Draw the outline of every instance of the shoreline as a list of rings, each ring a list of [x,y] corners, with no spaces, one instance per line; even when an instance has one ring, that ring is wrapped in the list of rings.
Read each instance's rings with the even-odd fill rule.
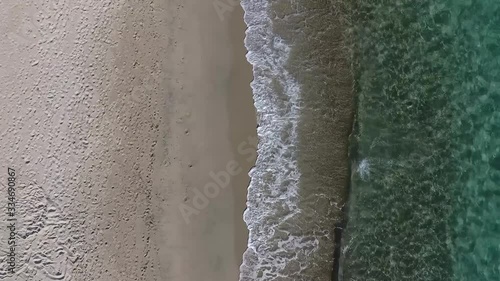
[[[231,13],[230,19],[231,23],[230,33],[232,42],[234,42],[234,50],[233,70],[230,78],[231,82],[231,93],[228,98],[229,99],[230,127],[232,127],[230,137],[232,144],[233,155],[236,155],[235,159],[238,163],[242,163],[243,174],[234,181],[235,188],[234,199],[236,206],[235,228],[237,229],[237,233],[235,243],[236,256],[239,258],[238,271],[243,259],[243,254],[247,247],[248,235],[248,231],[247,226],[243,219],[243,214],[246,208],[247,196],[247,189],[250,183],[249,170],[255,165],[256,157],[257,135],[256,130],[257,126],[256,111],[253,102],[253,96],[250,84],[253,79],[252,67],[245,58],[247,51],[244,45],[245,32],[240,32],[246,30],[247,26],[243,20],[244,13],[241,6],[237,6]],[[238,148],[245,140],[251,148],[251,154],[245,154]]]

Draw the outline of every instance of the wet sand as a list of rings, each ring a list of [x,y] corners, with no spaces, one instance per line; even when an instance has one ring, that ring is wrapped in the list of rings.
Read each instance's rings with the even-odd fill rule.
[[[0,279],[14,280],[167,280],[172,281],[193,280],[236,280],[247,238],[246,228],[242,219],[248,182],[247,172],[255,159],[255,117],[250,90],[251,70],[244,57],[244,24],[239,6],[220,20],[211,1],[177,0],[140,2],[134,1],[29,1],[21,3],[7,0],[1,13],[0,28],[4,39],[0,44],[0,93],[3,103],[0,112],[0,152],[3,156],[0,170],[16,169],[16,268],[14,276],[7,271],[7,214],[0,213]],[[6,175],[1,175],[2,186],[1,205],[7,204]]]
[[[172,182],[174,186],[180,186],[172,195],[176,203],[170,205],[162,217],[173,221],[163,221],[164,243],[168,246],[160,248],[160,260],[169,260],[172,270],[166,270],[162,276],[167,280],[237,280],[243,252],[246,248],[247,232],[242,217],[246,200],[246,189],[249,180],[247,172],[255,160],[247,149],[254,150],[254,140],[256,124],[250,89],[251,74],[250,67],[244,58],[245,50],[243,44],[244,32],[244,24],[242,20],[242,11],[235,11],[222,21],[217,17],[211,3],[199,3],[192,2],[184,4],[186,11],[191,11],[178,35],[183,45],[178,47],[179,57],[184,58],[180,71],[179,92],[174,92],[175,108],[179,110],[172,115],[171,135],[178,136],[168,147],[173,148],[163,180]],[[220,191],[215,195],[205,196],[206,202],[196,195],[210,193],[204,189],[210,184],[218,182],[209,174],[231,173],[227,166],[235,163],[237,167],[226,188],[219,183]],[[182,210],[178,210],[181,203],[185,204]],[[238,146],[243,149],[243,153],[238,152]],[[182,176],[175,178],[170,177],[177,174]],[[179,216],[179,212],[184,212],[184,216]]]

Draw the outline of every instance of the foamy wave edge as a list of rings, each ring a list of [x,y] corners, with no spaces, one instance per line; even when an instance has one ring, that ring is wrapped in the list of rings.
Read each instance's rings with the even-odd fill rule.
[[[254,81],[250,84],[253,92],[259,127],[257,131],[259,140],[257,161],[255,166],[250,172],[251,181],[248,189],[247,208],[243,216],[249,231],[248,247],[243,257],[243,262],[240,268],[240,281],[259,280],[274,280],[281,278],[297,277],[308,264],[305,260],[312,253],[317,250],[319,242],[315,237],[298,236],[285,230],[292,225],[294,218],[301,212],[298,206],[299,200],[298,192],[300,173],[297,162],[298,138],[298,125],[300,114],[300,86],[285,68],[291,48],[278,36],[272,32],[272,22],[268,15],[269,3],[265,0],[243,0],[241,4],[245,12],[245,21],[248,28],[246,32],[245,45],[248,51],[247,59],[253,67]],[[283,93],[277,92],[276,85],[281,89]]]

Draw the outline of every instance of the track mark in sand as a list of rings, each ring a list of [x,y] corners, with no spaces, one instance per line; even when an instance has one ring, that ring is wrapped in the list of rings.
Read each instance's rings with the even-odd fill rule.
[[[69,206],[59,206],[43,188],[37,185],[33,184],[25,188],[19,195],[19,201],[23,203],[19,205],[19,229],[17,235],[22,241],[19,254],[20,258],[19,267],[14,275],[21,280],[71,280],[70,273],[75,263],[79,260],[80,256],[75,254],[73,248],[78,245],[73,244],[79,240],[73,234],[79,230],[73,228],[71,223],[72,219],[64,215],[63,209],[67,209]]]

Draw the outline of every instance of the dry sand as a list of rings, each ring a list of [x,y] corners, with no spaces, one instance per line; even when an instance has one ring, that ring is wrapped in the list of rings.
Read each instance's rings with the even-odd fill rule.
[[[104,280],[234,281],[238,279],[238,271],[247,236],[242,218],[248,181],[247,170],[253,165],[256,126],[250,91],[251,70],[244,58],[242,12],[237,8],[221,22],[210,1],[186,0],[119,1],[101,0],[18,1],[5,0],[0,11],[0,95],[0,156],[1,206],[7,205],[7,167],[16,170],[16,273],[12,276],[7,271],[8,240],[7,213],[0,212],[0,280]],[[209,175],[228,172],[228,168],[236,171],[229,184],[197,209],[192,200],[197,191],[203,192],[205,186],[217,182]],[[180,210],[192,211],[183,217]]]

